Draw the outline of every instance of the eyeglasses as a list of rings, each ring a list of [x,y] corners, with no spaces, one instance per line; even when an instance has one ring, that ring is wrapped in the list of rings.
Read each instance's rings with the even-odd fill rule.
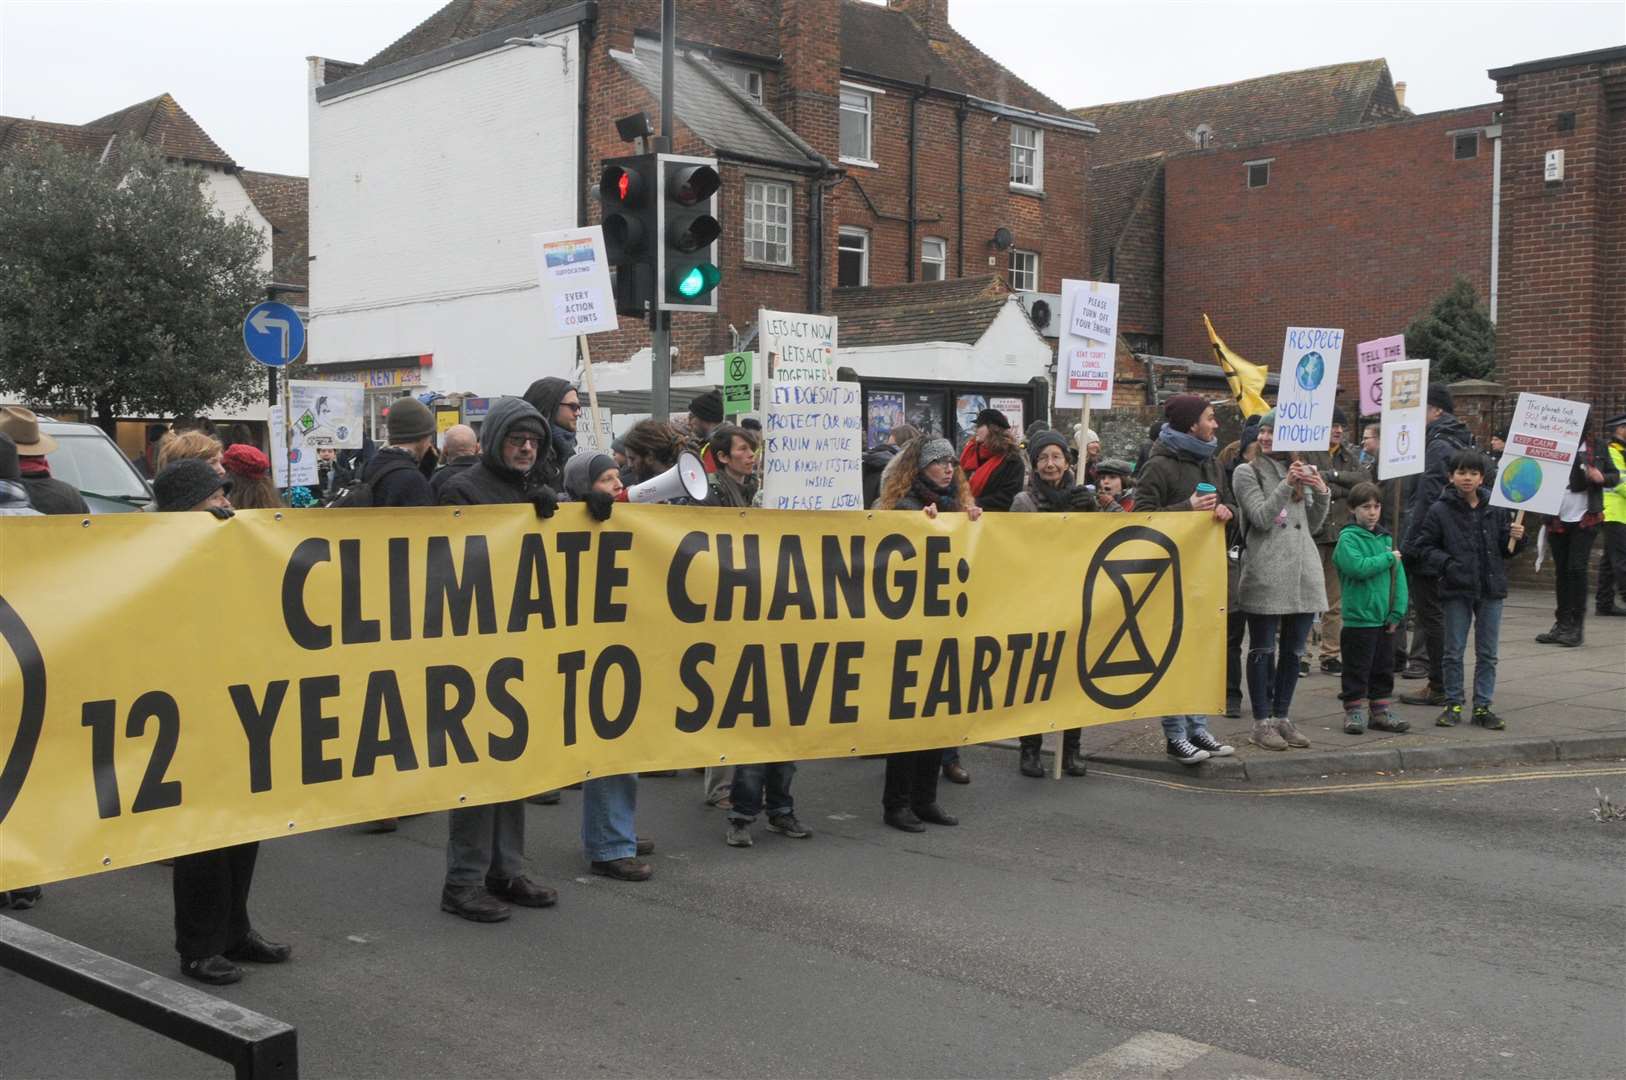
[[[583,406],[579,403],[561,403],[561,407],[568,409],[576,413],[579,413],[583,410]]]
[[[540,439],[536,436],[519,434],[505,436],[505,445],[516,449],[527,446],[540,447]]]

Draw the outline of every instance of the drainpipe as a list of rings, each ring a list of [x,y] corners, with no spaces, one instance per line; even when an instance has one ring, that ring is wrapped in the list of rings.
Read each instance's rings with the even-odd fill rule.
[[[957,207],[956,230],[956,278],[964,278],[964,252],[966,184],[965,179],[965,126],[968,114],[968,107],[963,99],[956,112],[957,146]]]
[[[591,185],[590,177],[588,125],[589,120],[587,67],[592,41],[591,24],[578,28],[577,40],[578,46],[578,170],[577,193],[577,227],[585,227],[588,222],[588,190]]]
[[[1501,139],[1502,125],[1498,123],[1486,127],[1485,133],[1493,144],[1493,182],[1491,216],[1489,311],[1489,317],[1494,325],[1497,320],[1499,289],[1499,240],[1502,145]]]
[[[912,283],[915,279],[915,262],[913,255],[916,239],[917,187],[917,113],[920,94],[913,94],[909,100],[908,143],[908,167],[906,241],[904,252],[905,260],[905,281]]]

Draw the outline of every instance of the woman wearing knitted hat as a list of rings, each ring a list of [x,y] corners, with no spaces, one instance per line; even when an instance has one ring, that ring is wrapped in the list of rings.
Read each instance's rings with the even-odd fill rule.
[[[1097,509],[1096,494],[1091,486],[1075,486],[1065,437],[1054,431],[1044,431],[1030,440],[1028,450],[1032,471],[1022,492],[1015,497],[1011,508],[1013,512],[1090,512]],[[1019,769],[1024,776],[1041,779],[1045,774],[1041,758],[1042,736],[1038,734],[1022,735]],[[1062,769],[1070,776],[1084,776],[1086,769],[1081,751],[1081,728],[1064,731]]]
[[[1261,419],[1258,432],[1258,456],[1236,468],[1232,482],[1247,532],[1239,586],[1239,602],[1248,615],[1247,683],[1254,722],[1252,742],[1266,749],[1307,748],[1310,744],[1288,717],[1299,674],[1299,664],[1314,617],[1328,606],[1315,535],[1329,513],[1330,491],[1316,468],[1301,461],[1296,454],[1272,452],[1276,414],[1273,410]]]
[[[227,475],[232,479],[231,502],[234,509],[240,510],[281,508],[282,502],[270,476],[270,462],[267,456],[255,447],[239,443],[227,449],[221,459]]]
[[[920,510],[933,520],[941,513],[965,512],[970,520],[976,521],[982,513],[972,496],[964,471],[957,464],[952,444],[940,436],[925,436],[912,440],[888,466],[874,510]],[[883,800],[883,822],[905,832],[925,832],[923,821],[946,826],[958,825],[958,819],[944,811],[936,801],[939,770],[943,767],[943,750],[936,749],[888,755]],[[969,775],[962,768],[951,780],[969,782]]]

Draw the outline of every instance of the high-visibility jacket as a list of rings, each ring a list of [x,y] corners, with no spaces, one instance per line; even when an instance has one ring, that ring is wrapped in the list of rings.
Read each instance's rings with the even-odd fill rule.
[[[1607,449],[1615,470],[1621,481],[1617,486],[1604,492],[1604,518],[1607,523],[1626,524],[1626,446],[1612,441]]]

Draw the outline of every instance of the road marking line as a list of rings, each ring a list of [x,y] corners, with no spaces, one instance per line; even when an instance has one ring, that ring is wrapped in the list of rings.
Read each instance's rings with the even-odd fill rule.
[[[1277,1063],[1250,1058],[1165,1032],[1142,1031],[1121,1043],[1060,1074],[1052,1080],[1179,1080],[1183,1077],[1202,1077],[1224,1076],[1239,1080],[1309,1080],[1309,1074]]]
[[[1090,769],[1091,774],[1199,793],[1264,797],[1298,796],[1372,790],[1399,790],[1415,788],[1479,785],[1534,780],[1626,775],[1626,767],[1524,772],[1488,777],[1465,777],[1376,781],[1334,784],[1296,788],[1243,789],[1210,787],[1190,782],[1166,780],[1097,768]]]

